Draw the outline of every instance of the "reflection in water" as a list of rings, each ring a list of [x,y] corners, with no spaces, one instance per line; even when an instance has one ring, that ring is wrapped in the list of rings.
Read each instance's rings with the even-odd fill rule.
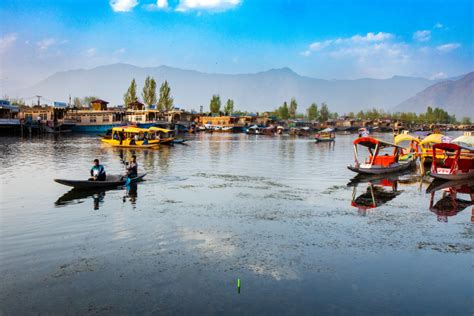
[[[121,190],[116,188],[103,189],[105,188],[97,189],[78,189],[74,188],[69,191],[57,199],[55,203],[55,207],[60,207],[79,204],[84,203],[85,199],[92,198],[93,202],[93,209],[98,210],[104,203],[105,197],[107,191],[110,191]],[[124,203],[128,198],[131,203],[133,208],[135,208],[138,194],[137,191],[137,184],[135,183],[124,187],[125,191],[125,196],[122,198]]]
[[[376,208],[392,200],[403,192],[398,190],[399,175],[385,175],[383,179],[379,174],[378,178],[373,176],[369,177],[354,177],[348,184],[348,186],[353,186],[351,206],[357,207],[360,214],[365,215],[369,209]],[[357,196],[357,190],[358,186],[367,183],[367,187],[363,193]]]
[[[438,222],[448,222],[448,217],[457,215],[460,212],[469,206],[473,205],[471,212],[474,214],[474,180],[447,181],[443,181],[435,180],[428,188],[426,193],[431,193],[429,209],[437,215]],[[441,197],[435,204],[435,195],[437,191],[441,191]],[[458,194],[467,195],[468,199],[462,198],[464,199],[458,198]],[[471,221],[473,221],[474,217],[471,215]]]
[[[137,184],[135,183],[133,183],[125,187],[126,193],[123,199],[124,204],[127,200],[128,199],[129,200],[131,204],[133,209],[137,208],[136,207],[136,203],[138,196],[137,188],[138,188]]]
[[[77,204],[83,203],[86,198],[92,197],[93,201],[93,209],[98,210],[100,205],[102,205],[104,201],[105,195],[106,190],[102,189],[98,190],[97,189],[93,190],[89,190],[79,189],[74,188],[69,191],[60,197],[54,204],[58,207]]]

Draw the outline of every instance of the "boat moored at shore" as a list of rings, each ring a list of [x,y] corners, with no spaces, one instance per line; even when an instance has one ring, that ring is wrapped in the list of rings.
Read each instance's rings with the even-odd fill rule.
[[[404,171],[405,170],[412,168],[416,166],[416,160],[412,159],[404,162],[400,162],[399,159],[402,147],[394,144],[370,137],[360,137],[353,142],[354,148],[354,156],[355,162],[353,166],[349,164],[348,169],[359,174],[380,174]],[[358,157],[358,146],[366,147],[371,155],[362,162],[359,162]],[[384,154],[380,151],[392,149],[393,152]]]

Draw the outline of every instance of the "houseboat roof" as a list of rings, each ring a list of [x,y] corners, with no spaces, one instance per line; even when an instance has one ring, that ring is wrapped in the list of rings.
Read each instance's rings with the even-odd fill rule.
[[[379,148],[393,147],[404,148],[400,146],[395,144],[383,141],[375,138],[369,137],[361,137],[356,139],[355,139],[353,143],[355,145],[359,145],[373,149],[378,146],[379,146]]]
[[[452,152],[455,151],[463,149],[469,151],[474,152],[474,147],[468,146],[463,145],[454,143],[438,143],[433,145],[433,149],[439,149]]]
[[[100,99],[96,99],[89,102],[92,103],[98,103],[107,104],[110,102]]]
[[[12,112],[19,112],[19,107],[8,104],[0,103],[0,109],[3,109],[8,110]]]
[[[67,108],[68,106],[69,105],[65,102],[61,102],[55,101],[53,103],[53,107],[56,108]]]

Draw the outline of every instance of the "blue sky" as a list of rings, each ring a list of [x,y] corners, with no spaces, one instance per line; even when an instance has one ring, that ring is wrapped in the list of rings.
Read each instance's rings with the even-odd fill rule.
[[[351,79],[364,77],[387,78],[394,75],[419,76],[430,78],[447,78],[473,70],[473,1],[429,1],[387,0],[383,1],[243,0],[100,0],[77,1],[25,0],[20,1],[2,0],[0,4],[0,32],[1,88],[2,92],[31,84],[57,71],[80,68],[89,68],[101,65],[120,62],[143,66],[165,65],[208,72],[227,73],[243,73],[263,71],[272,68],[289,67],[300,74],[325,79]]]

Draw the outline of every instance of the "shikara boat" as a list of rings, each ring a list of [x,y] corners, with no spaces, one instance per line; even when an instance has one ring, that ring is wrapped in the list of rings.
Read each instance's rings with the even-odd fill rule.
[[[400,154],[403,147],[371,137],[361,137],[354,140],[354,156],[355,162],[354,166],[350,165],[348,169],[360,174],[381,174],[399,172],[416,167],[416,161],[413,159],[405,161],[399,161]],[[370,154],[368,158],[361,163],[358,159],[358,146],[367,147]],[[391,153],[387,153],[383,154],[382,151],[386,151],[391,149]]]
[[[336,136],[334,130],[330,128],[325,128],[327,129],[324,129],[315,134],[315,138],[316,142],[330,142],[335,141]]]
[[[144,129],[133,126],[127,126],[123,127],[117,127],[113,128],[107,135],[103,136],[101,140],[105,143],[116,147],[131,148],[139,149],[140,148],[155,148],[159,146],[160,140],[153,139],[149,139],[149,133],[148,129]]]
[[[420,143],[421,151],[420,156],[420,160],[422,164],[431,164],[433,155],[433,150],[432,148],[434,144],[438,144],[443,142],[443,138],[446,137],[442,134],[436,133],[435,134],[431,134],[424,138]],[[442,159],[442,156],[438,157]]]
[[[466,135],[457,138],[450,143],[441,143],[433,145],[432,152],[432,162],[430,176],[440,179],[449,180],[474,179],[474,137],[469,133],[464,134]]]
[[[55,182],[68,186],[80,189],[92,189],[113,187],[124,186],[128,179],[124,176],[118,175],[107,175],[106,180],[104,181],[75,180],[61,179],[54,179]],[[139,174],[136,178],[131,178],[129,183],[134,183],[142,181],[146,174]]]
[[[149,128],[148,127],[149,136],[150,140],[157,141],[159,145],[160,144],[170,144],[174,143],[175,138],[171,136],[173,131],[168,129],[161,128],[159,127],[153,126]]]
[[[394,144],[402,147],[400,156],[399,160],[402,161],[413,159],[417,159],[421,154],[420,143],[420,139],[407,133],[409,132],[404,130],[404,133],[396,135],[394,139]]]

